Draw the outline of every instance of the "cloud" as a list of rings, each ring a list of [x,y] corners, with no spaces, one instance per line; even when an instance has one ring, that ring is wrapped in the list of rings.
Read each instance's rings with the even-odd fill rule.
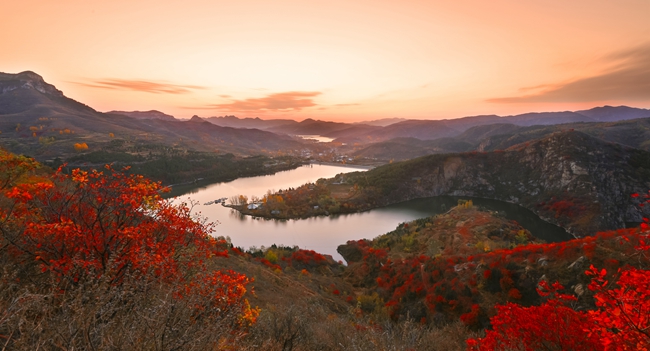
[[[218,109],[230,111],[281,111],[300,110],[304,108],[313,107],[317,105],[312,98],[321,94],[321,92],[286,92],[282,93],[269,94],[265,97],[259,98],[252,98],[240,100],[234,100],[228,103],[210,105],[210,109]]]
[[[90,83],[74,82],[76,84],[89,87],[96,88],[116,90],[131,90],[135,91],[159,94],[183,94],[192,93],[193,90],[199,90],[206,89],[206,87],[191,85],[180,85],[158,82],[139,80],[109,79],[105,79],[101,80],[95,80]]]
[[[541,102],[585,102],[609,100],[623,100],[650,101],[650,43],[608,55],[604,58],[604,62],[609,64],[610,68],[600,75],[580,79],[565,83],[539,85],[534,87],[519,89],[523,93],[535,91],[536,93],[517,96],[494,98],[485,101],[492,103],[518,103]]]

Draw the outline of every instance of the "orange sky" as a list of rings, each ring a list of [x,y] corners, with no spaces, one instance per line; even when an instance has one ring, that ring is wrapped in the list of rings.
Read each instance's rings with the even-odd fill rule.
[[[0,72],[36,71],[70,97],[101,110],[160,110],[180,118],[233,114],[239,117],[281,118],[353,121],[395,117],[427,119],[453,118],[476,114],[513,114],[532,111],[576,110],[607,104],[650,108],[650,0],[479,0],[438,1],[390,0],[228,0],[24,0],[0,2]]]

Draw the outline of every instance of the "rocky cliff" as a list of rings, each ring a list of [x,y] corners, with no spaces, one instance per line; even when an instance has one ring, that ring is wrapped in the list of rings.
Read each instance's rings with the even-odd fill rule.
[[[644,151],[602,141],[580,132],[566,130],[536,141],[516,146],[502,152],[481,153],[477,152],[428,156],[409,161],[384,166],[355,177],[354,181],[363,189],[359,197],[377,206],[423,197],[443,195],[472,196],[491,198],[519,204],[535,212],[543,218],[560,225],[576,236],[588,235],[598,230],[622,228],[628,222],[641,222],[643,208],[638,206],[639,198],[630,197],[635,193],[645,194],[650,187],[650,154]]]

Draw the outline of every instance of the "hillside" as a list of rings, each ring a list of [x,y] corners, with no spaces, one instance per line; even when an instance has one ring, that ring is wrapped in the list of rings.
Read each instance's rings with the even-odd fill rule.
[[[455,119],[433,120],[408,120],[388,125],[380,129],[366,131],[364,135],[356,136],[339,132],[332,132],[328,136],[338,138],[337,142],[352,143],[357,143],[379,142],[397,138],[411,137],[426,140],[441,138],[459,138],[463,141],[473,142],[476,140],[467,140],[461,135],[470,128],[500,124],[510,124],[521,127],[542,126],[597,122],[614,122],[633,119],[650,117],[650,110],[620,106],[616,107],[605,106],[581,111],[548,112],[540,113],[528,113],[511,116],[488,115],[464,117]],[[570,127],[564,126],[564,128],[574,128],[574,126]]]
[[[429,154],[471,151],[489,151],[504,150],[512,146],[548,136],[555,133],[567,130],[576,130],[606,141],[620,144],[644,150],[650,151],[650,117],[612,122],[585,122],[550,125],[537,125],[525,127],[507,123],[490,124],[474,126],[453,137],[446,137],[430,140],[422,140],[415,138],[397,138],[369,144],[356,144],[339,147],[341,151],[356,157],[373,159],[387,162],[391,160],[405,160]],[[638,110],[634,109],[635,114],[641,114]]]
[[[356,301],[365,301],[343,277],[345,266],[313,251],[277,246],[245,252],[231,245],[228,238],[210,236],[214,225],[197,219],[184,204],[173,205],[160,197],[161,185],[138,176],[125,175],[109,168],[99,172],[74,171],[71,175],[52,174],[29,158],[12,155],[0,150],[0,208],[6,217],[0,224],[0,261],[6,269],[0,270],[0,306],[3,312],[0,331],[9,349],[48,349],[63,344],[79,349],[126,349],[135,342],[145,348],[174,349],[180,346],[198,350],[213,349],[215,345],[240,350],[281,349],[290,344],[299,349],[328,349],[351,348],[355,345],[416,346],[432,339],[452,350],[462,350],[466,337],[475,336],[457,322],[434,330],[407,323],[395,327],[386,315],[364,316]],[[145,206],[157,214],[140,210]],[[454,338],[444,336],[453,330]]]
[[[484,151],[506,149],[512,146],[563,130],[571,129],[583,132],[597,138],[610,142],[650,151],[650,118],[641,118],[636,119],[612,122],[567,124],[554,126],[542,126],[522,127],[514,129],[508,132],[490,135],[483,139],[477,147],[478,151]]]
[[[417,198],[446,195],[484,197],[518,204],[531,210],[541,217],[566,229],[577,237],[588,235],[597,231],[621,228],[632,222],[640,223],[643,215],[629,194],[644,192],[650,185],[650,152],[605,142],[578,131],[563,131],[498,152],[473,152],[431,155],[407,161],[391,163],[365,172],[353,173],[278,193],[283,201],[270,202],[264,211],[277,210],[275,217],[289,218],[332,213],[343,213],[360,211]],[[649,213],[645,207],[642,213]]]
[[[383,142],[373,143],[364,147],[357,151],[353,149],[351,154],[355,157],[384,160],[395,160],[397,161],[410,159],[432,154],[441,153],[452,153],[470,151],[475,148],[471,143],[463,141],[458,138],[440,138],[432,140],[423,140],[415,138],[395,138]]]
[[[645,265],[634,259],[635,246],[644,241],[644,235],[635,229],[601,233],[591,237],[550,244],[529,242],[530,237],[514,223],[507,223],[488,213],[464,204],[453,209],[449,213],[402,224],[394,231],[370,240],[350,241],[337,249],[349,263],[346,280],[367,294],[376,294],[376,300],[383,301],[393,319],[410,318],[428,323],[443,324],[458,318],[471,329],[480,330],[490,326],[489,318],[496,314],[495,304],[513,303],[524,306],[537,305],[546,301],[540,284],[557,282],[566,288],[565,292],[576,298],[572,301],[574,309],[594,309],[593,291],[587,288],[591,279],[583,272],[591,265],[604,268],[611,272],[626,265]]]
[[[230,115],[231,116],[209,117],[204,118],[204,120],[217,125],[225,127],[256,129],[264,130],[284,125],[289,126],[297,124],[297,121],[285,119],[269,120],[263,120],[258,117],[254,118],[237,118],[236,116]]]
[[[139,119],[159,119],[171,121],[175,121],[176,119],[175,117],[156,110],[152,110],[148,111],[109,111],[105,113],[110,114],[118,114],[127,116],[132,118]]]
[[[55,348],[63,344],[79,349],[125,349],[136,343],[147,348],[176,349],[180,345],[194,349],[226,348],[244,350],[378,349],[465,350],[468,338],[475,341],[491,327],[496,330],[504,304],[516,319],[520,309],[543,308],[556,297],[548,289],[560,289],[572,306],[550,310],[554,314],[581,313],[593,317],[605,312],[604,325],[620,314],[620,308],[647,308],[647,270],[647,256],[647,228],[606,232],[558,243],[541,243],[517,223],[461,200],[446,213],[400,224],[395,230],[372,239],[349,241],[337,248],[349,265],[334,262],[330,257],[296,247],[271,247],[245,251],[230,244],[229,238],[209,236],[215,226],[195,219],[186,204],[174,205],[160,198],[161,185],[110,169],[99,172],[74,171],[71,175],[53,174],[30,159],[0,151],[0,207],[5,217],[0,223],[0,260],[5,268],[0,273],[0,307],[4,310],[0,331],[9,349]],[[624,294],[644,294],[622,301],[618,310],[601,302],[616,288],[598,288],[602,278],[630,288]],[[616,331],[618,337],[633,336],[634,330]],[[634,282],[625,281],[625,274],[636,274]],[[523,320],[513,326],[518,329],[530,321]],[[568,328],[557,333],[583,332]]]
[[[487,197],[517,203],[566,228],[576,235],[582,236],[597,230],[614,229],[624,227],[626,222],[641,222],[641,217],[629,194],[642,192],[649,187],[650,156],[648,152],[607,143],[579,132],[566,131],[554,134],[527,144],[521,144],[502,152],[457,154],[429,156],[402,163],[383,166],[369,172],[361,178],[356,179],[367,195],[377,199],[378,204],[393,203],[413,198],[448,194]]]
[[[180,121],[162,117],[157,113],[147,112],[143,115],[156,118],[139,119],[144,113],[136,113],[139,117],[133,118],[120,114],[100,113],[89,107],[64,96],[62,92],[44,81],[42,77],[32,72],[25,72],[17,74],[0,73],[0,145],[13,152],[31,155],[41,161],[57,157],[65,159],[78,153],[73,145],[84,143],[88,146],[88,150],[98,150],[117,141],[135,146],[141,144],[158,144],[200,151],[211,151],[230,152],[245,155],[278,153],[276,152],[302,148],[303,144],[292,138],[258,130],[251,130],[220,127],[207,122],[203,124],[190,121]]]

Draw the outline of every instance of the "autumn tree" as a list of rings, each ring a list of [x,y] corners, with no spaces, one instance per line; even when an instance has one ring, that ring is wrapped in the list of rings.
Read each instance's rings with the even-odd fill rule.
[[[492,330],[488,330],[484,339],[469,339],[467,343],[470,350],[650,350],[650,270],[631,267],[625,267],[614,272],[608,272],[606,268],[598,269],[592,265],[585,273],[593,278],[588,288],[594,293],[595,309],[588,311],[577,311],[572,308],[571,302],[576,301],[575,297],[558,293],[563,288],[557,283],[550,290],[546,282],[541,283],[543,289],[537,291],[544,297],[552,294],[556,295],[540,306],[526,307],[512,303],[497,307],[497,313],[491,320]],[[622,240],[630,240],[629,236],[638,238],[635,256],[641,265],[647,265],[648,261],[647,253],[650,248],[648,221],[645,217],[640,228],[619,231]]]
[[[85,143],[75,143],[74,145],[74,149],[77,151],[81,151],[88,150],[88,147],[87,143],[83,142]]]
[[[131,306],[131,301],[140,301],[141,313],[153,319],[162,318],[156,313],[166,313],[163,305],[173,309],[174,317],[160,324],[160,328],[169,328],[167,338],[192,339],[187,333],[198,325],[223,331],[211,331],[212,336],[200,336],[211,343],[220,342],[236,334],[222,332],[242,330],[255,321],[259,310],[251,307],[245,297],[250,279],[233,271],[223,272],[212,269],[217,258],[227,256],[228,244],[211,237],[214,226],[192,215],[191,204],[175,205],[161,197],[162,185],[137,175],[127,175],[108,166],[102,171],[73,170],[69,176],[60,170],[48,177],[38,177],[33,172],[39,165],[32,160],[0,151],[0,253],[5,269],[0,272],[0,309],[16,312],[0,318],[0,336],[16,335],[12,341],[18,345],[33,335],[23,332],[16,334],[16,328],[30,324],[21,313],[31,309],[23,300],[9,298],[23,290],[30,296],[52,296],[35,307],[41,328],[48,323],[56,330],[55,316],[68,312],[63,307],[72,303],[69,299],[79,295],[86,307],[103,300],[93,297],[94,291],[113,298],[111,312],[81,338],[76,348],[89,348],[88,342],[103,344],[115,317],[132,320],[130,313],[118,306]],[[89,328],[88,318],[94,320],[99,312],[80,307],[69,317],[80,323],[79,328]],[[158,332],[142,330],[147,339]],[[130,325],[135,331],[140,326]]]

